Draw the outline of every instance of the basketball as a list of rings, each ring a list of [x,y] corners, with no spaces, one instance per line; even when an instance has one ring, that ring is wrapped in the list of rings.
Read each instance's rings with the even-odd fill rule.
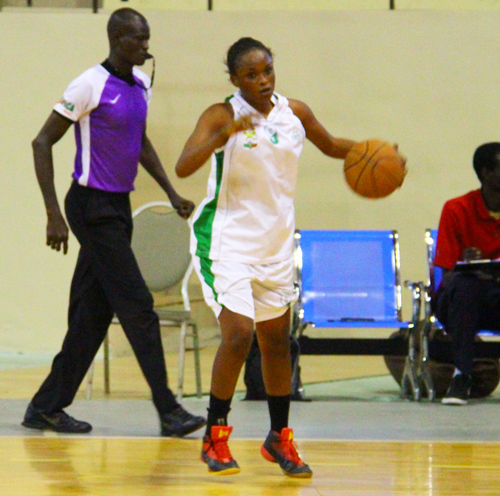
[[[344,163],[344,176],[350,188],[359,195],[364,197],[373,199],[386,197],[392,193],[402,185],[406,172],[406,167],[401,157],[395,149],[390,143],[380,140],[371,139],[366,141],[360,142],[353,146],[346,156]]]

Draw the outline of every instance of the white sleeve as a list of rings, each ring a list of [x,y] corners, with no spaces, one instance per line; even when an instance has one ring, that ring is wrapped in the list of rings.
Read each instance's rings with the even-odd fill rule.
[[[99,101],[105,82],[105,78],[92,76],[93,69],[90,69],[71,82],[65,91],[61,100],[57,102],[53,109],[62,115],[75,122],[98,106]]]

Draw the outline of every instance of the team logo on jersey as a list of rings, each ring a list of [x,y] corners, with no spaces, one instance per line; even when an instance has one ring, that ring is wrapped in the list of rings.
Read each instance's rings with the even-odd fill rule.
[[[57,102],[60,104],[66,109],[71,112],[75,111],[74,110],[74,104],[65,100],[66,99],[62,99]]]
[[[295,129],[292,134],[292,139],[295,143],[300,141],[302,137],[302,136],[298,130],[296,129]]]
[[[276,144],[279,142],[278,135],[277,131],[273,128],[268,126],[265,126],[265,130],[271,143]]]
[[[245,141],[243,145],[244,147],[249,148],[253,148],[257,146],[256,139],[256,134],[255,130],[246,130],[242,132],[244,133],[244,139]]]

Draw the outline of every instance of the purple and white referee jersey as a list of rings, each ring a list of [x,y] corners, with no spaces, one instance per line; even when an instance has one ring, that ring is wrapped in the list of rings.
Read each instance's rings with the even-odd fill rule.
[[[100,63],[89,69],[72,81],[64,93],[63,98],[54,107],[55,111],[75,122],[75,136],[77,148],[73,177],[80,185],[111,192],[129,192],[133,190],[142,148],[142,139],[145,130],[148,106],[151,96],[151,90],[146,90],[150,85],[150,78],[137,68],[133,68],[133,75],[138,84],[132,85],[108,72]]]

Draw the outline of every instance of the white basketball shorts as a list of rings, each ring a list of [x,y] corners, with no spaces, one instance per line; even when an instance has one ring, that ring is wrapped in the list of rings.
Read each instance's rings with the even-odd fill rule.
[[[247,316],[257,322],[270,320],[281,316],[296,300],[293,283],[293,257],[288,260],[270,264],[250,264],[231,261],[219,261],[202,258],[193,255],[194,266],[201,282],[205,301],[213,310],[217,318],[224,307],[236,313]]]

